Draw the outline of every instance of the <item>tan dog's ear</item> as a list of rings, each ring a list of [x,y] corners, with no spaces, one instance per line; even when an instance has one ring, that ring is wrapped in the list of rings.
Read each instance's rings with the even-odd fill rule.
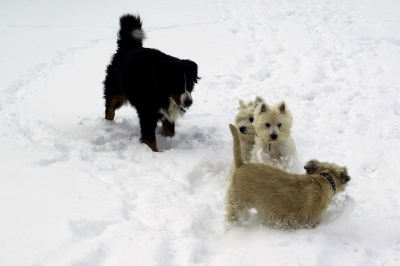
[[[319,161],[315,159],[313,159],[311,160],[304,165],[304,169],[306,170],[306,174],[309,174],[310,175],[315,173],[318,168]]]
[[[343,183],[348,183],[346,182],[350,181],[351,177],[348,175],[347,168],[345,167],[341,167],[342,170],[340,174],[341,174],[341,176]]]

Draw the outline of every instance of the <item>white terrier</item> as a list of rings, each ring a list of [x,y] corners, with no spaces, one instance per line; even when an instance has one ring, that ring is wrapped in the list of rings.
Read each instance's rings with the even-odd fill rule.
[[[261,103],[262,99],[256,96],[255,102],[251,101],[246,104],[243,100],[239,100],[239,107],[237,108],[238,112],[235,118],[235,125],[239,132],[240,132],[239,137],[242,154],[242,158],[244,162],[250,162],[251,158],[251,153],[253,149],[255,142],[255,129],[253,124],[254,118],[254,109],[257,104]],[[230,178],[232,176],[234,169],[234,164],[232,164],[229,174]]]
[[[295,143],[291,135],[292,120],[292,116],[284,101],[272,107],[263,101],[255,108],[254,117],[254,125],[256,133],[255,141],[255,145],[252,151],[252,162],[258,162],[267,163],[278,167],[285,170],[290,170],[293,165],[297,155]]]

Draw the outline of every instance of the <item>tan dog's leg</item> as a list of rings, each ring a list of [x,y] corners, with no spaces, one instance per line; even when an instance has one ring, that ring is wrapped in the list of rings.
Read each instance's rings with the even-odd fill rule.
[[[226,216],[225,216],[227,221],[234,221],[238,220],[240,213],[247,207],[241,199],[241,196],[235,193],[239,193],[236,189],[231,186],[228,190],[227,198],[226,203]]]

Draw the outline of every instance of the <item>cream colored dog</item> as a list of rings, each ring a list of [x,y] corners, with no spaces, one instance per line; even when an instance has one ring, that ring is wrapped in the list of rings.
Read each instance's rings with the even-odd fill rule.
[[[247,163],[251,161],[252,155],[252,151],[254,147],[255,141],[255,129],[253,124],[254,120],[254,108],[264,100],[261,97],[257,96],[254,101],[251,101],[246,104],[243,100],[239,100],[239,107],[237,108],[238,112],[235,118],[235,126],[240,132],[239,136],[242,154],[243,161]],[[232,163],[231,168],[229,173],[229,177],[232,176],[235,169],[234,163]]]
[[[346,167],[341,167],[332,163],[319,162],[316,160],[309,161],[304,167],[306,170],[306,174],[293,174],[273,166],[261,163],[243,163],[239,141],[238,130],[232,125],[229,126],[233,137],[233,152],[235,165],[236,169],[227,192],[226,205],[226,220],[231,221],[238,220],[240,214],[245,211],[251,208],[255,208],[261,219],[263,224],[290,230],[302,228],[311,228],[315,227],[321,216],[326,210],[336,192],[343,191],[350,179]]]
[[[256,132],[253,124],[254,120],[254,108],[264,100],[261,97],[257,96],[254,101],[252,101],[246,104],[243,100],[239,100],[239,107],[237,108],[238,112],[235,118],[235,125],[240,132],[239,136],[243,159],[245,162],[249,162],[251,158],[251,153],[254,147],[255,142],[255,138]]]
[[[255,141],[255,145],[252,151],[252,162],[261,162],[276,166],[285,170],[290,170],[294,161],[297,157],[297,153],[295,143],[291,135],[292,120],[292,116],[284,101],[274,106],[269,106],[261,97],[261,103],[255,108],[254,115],[254,125],[256,133]]]

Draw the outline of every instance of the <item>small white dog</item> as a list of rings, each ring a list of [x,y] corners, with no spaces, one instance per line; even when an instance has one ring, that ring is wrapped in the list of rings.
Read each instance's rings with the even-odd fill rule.
[[[239,100],[239,107],[236,109],[239,111],[235,119],[235,125],[241,134],[239,135],[242,152],[243,159],[246,163],[250,161],[252,156],[251,153],[254,147],[255,141],[255,134],[256,136],[255,128],[253,124],[254,118],[254,110],[257,105],[263,101],[262,98],[257,96],[254,102],[252,100],[246,104],[243,100]]]
[[[263,100],[256,96],[255,102],[251,101],[246,104],[243,100],[239,100],[239,107],[237,108],[238,112],[235,118],[235,125],[239,132],[240,132],[239,136],[242,154],[242,158],[244,162],[250,162],[252,155],[251,153],[254,147],[255,141],[255,129],[253,124],[254,118],[254,108]],[[232,164],[229,174],[230,178],[232,176],[234,169],[234,164]]]
[[[292,120],[293,122],[292,116],[284,101],[274,106],[269,106],[265,101],[261,99],[263,101],[255,108],[254,117],[254,125],[256,133],[255,141],[255,145],[252,151],[252,162],[258,162],[267,163],[278,167],[285,170],[290,170],[297,156],[296,146],[291,134]]]

